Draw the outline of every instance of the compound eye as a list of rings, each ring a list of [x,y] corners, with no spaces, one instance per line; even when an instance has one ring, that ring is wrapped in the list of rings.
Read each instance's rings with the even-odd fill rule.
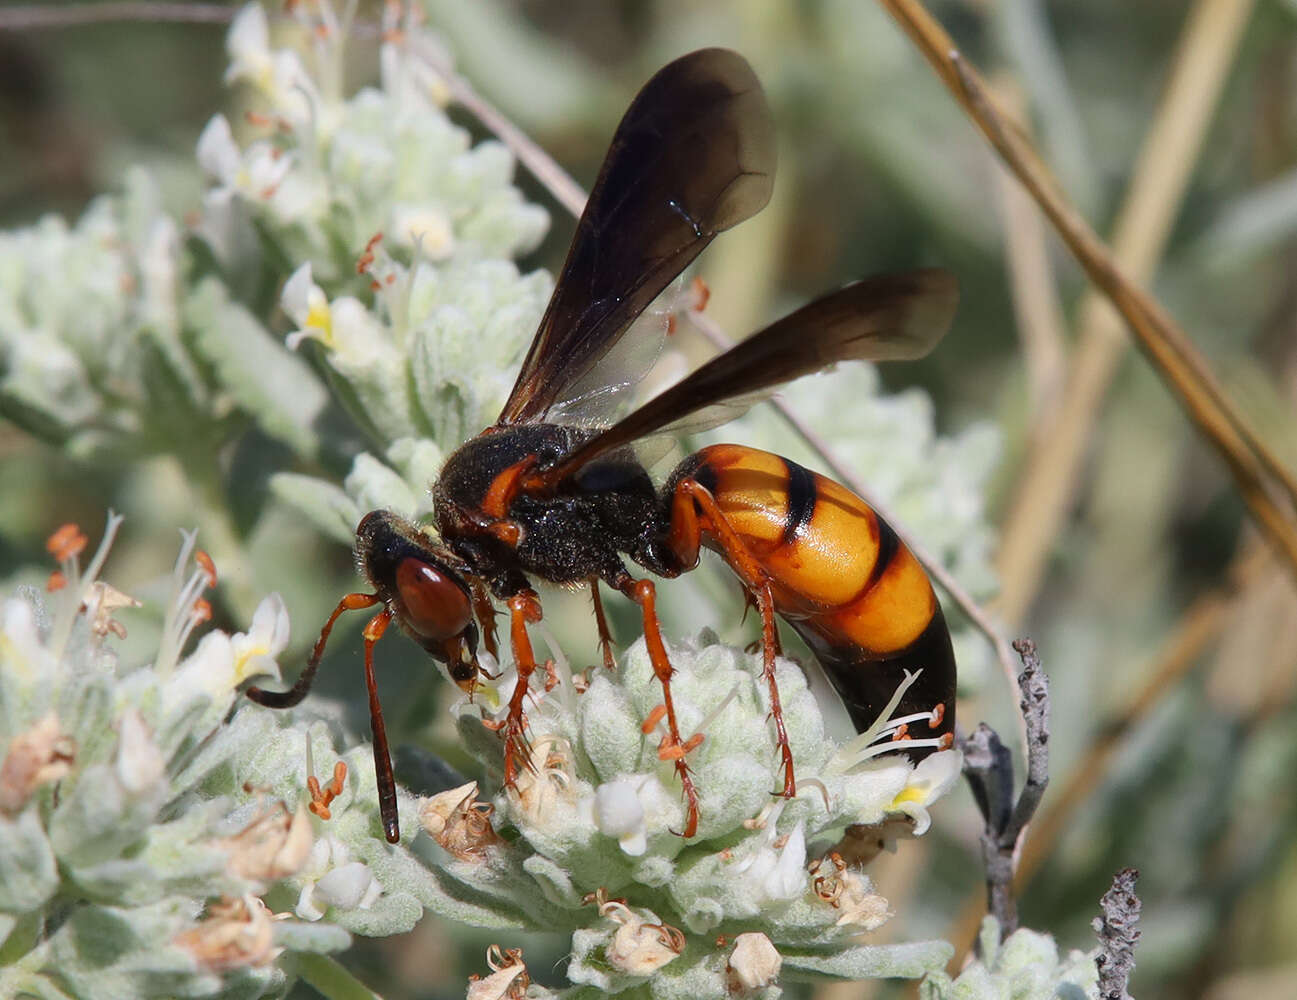
[[[405,624],[419,635],[438,640],[446,640],[458,635],[466,629],[472,620],[472,611],[468,595],[454,579],[428,563],[415,558],[406,558],[396,567],[396,587],[405,612]]]

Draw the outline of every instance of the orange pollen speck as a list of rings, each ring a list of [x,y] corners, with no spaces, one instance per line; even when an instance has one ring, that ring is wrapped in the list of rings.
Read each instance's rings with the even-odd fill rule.
[[[382,286],[380,282],[376,280],[372,280],[369,287],[373,291],[377,291],[381,290]]]
[[[908,738],[908,724],[901,724],[896,730],[893,737],[894,740],[900,740]]]
[[[704,742],[705,736],[702,732],[694,734],[686,740],[683,746],[684,752],[688,753],[696,748]]]
[[[48,551],[60,562],[73,558],[82,552],[89,541],[75,523],[65,523],[48,538],[46,545]]]
[[[200,624],[210,620],[212,616],[212,605],[205,599],[200,598],[194,603],[191,615],[196,624]]]
[[[195,560],[203,572],[209,588],[216,586],[218,581],[217,571],[213,561],[208,553],[200,549],[195,553]]]
[[[710,288],[701,277],[694,277],[692,284],[692,288],[695,298],[695,303],[694,310],[700,312],[706,309],[710,296]]]
[[[930,727],[940,726],[944,719],[945,713],[945,707],[944,703],[938,703],[934,708],[931,714]]]
[[[676,742],[672,741],[670,737],[664,737],[658,749],[658,759],[664,761],[677,761],[682,759],[685,755],[686,751],[684,747]]]
[[[659,704],[652,709],[641,725],[642,732],[646,734],[650,733],[658,724],[666,714],[666,708],[664,704]]]
[[[667,336],[673,335],[677,329],[677,322],[675,314],[673,312],[667,316],[666,329]]]
[[[327,820],[331,818],[329,806],[334,799],[340,795],[344,787],[347,773],[347,767],[344,761],[337,761],[335,765],[332,779],[328,785],[321,788],[319,781],[314,775],[307,778],[307,786],[311,799],[308,808],[312,813],[323,819]]]
[[[385,283],[390,285],[394,284],[396,278],[395,274],[389,274],[385,279]]]
[[[372,266],[375,260],[375,256],[374,249],[383,237],[382,233],[378,231],[367,243],[365,249],[357,260],[356,268],[357,274],[362,274],[369,270]]]
[[[61,590],[67,585],[67,580],[63,573],[56,570],[51,573],[46,586],[46,591],[52,593]]]
[[[256,127],[266,128],[272,126],[272,120],[268,115],[249,110],[244,113],[245,121]]]

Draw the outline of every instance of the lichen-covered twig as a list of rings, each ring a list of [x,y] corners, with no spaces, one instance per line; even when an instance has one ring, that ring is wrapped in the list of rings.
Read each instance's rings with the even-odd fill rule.
[[[1039,805],[1048,782],[1049,701],[1047,680],[1030,639],[1019,639],[1012,644],[1024,664],[1017,681],[1022,694],[1020,705],[1027,735],[1026,782],[1015,802],[1012,758],[994,730],[982,723],[964,743],[965,774],[985,822],[980,841],[986,873],[988,911],[998,919],[1003,939],[1016,930],[1018,924],[1013,884],[1017,847],[1023,833]]]
[[[1111,887],[1100,899],[1102,915],[1091,922],[1099,940],[1100,952],[1095,959],[1099,975],[1099,995],[1102,1000],[1131,1000],[1127,983],[1134,966],[1134,949],[1141,935],[1137,927],[1142,904],[1135,892],[1138,870],[1126,867],[1115,875]]]

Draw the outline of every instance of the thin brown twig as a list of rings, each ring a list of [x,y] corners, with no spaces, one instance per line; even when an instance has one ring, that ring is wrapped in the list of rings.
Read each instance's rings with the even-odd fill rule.
[[[479,94],[466,79],[444,67],[439,67],[453,98],[508,147],[527,169],[571,215],[578,218],[585,207],[586,195],[580,185],[546,152],[501,112]]]
[[[989,615],[946,570],[943,564],[914,539],[904,526],[834,454],[828,444],[780,400],[772,399],[770,403],[843,484],[857,493],[887,520],[933,578],[951,597],[974,625],[990,641],[1016,695],[1016,668],[1006,640],[998,632]],[[478,93],[467,80],[449,72],[446,82],[453,96],[516,154],[519,160],[574,217],[580,215],[586,200],[584,191],[551,156]],[[691,321],[720,351],[734,343],[705,313],[691,312]]]
[[[188,4],[131,0],[131,2],[85,3],[62,5],[29,5],[9,7],[0,11],[0,31],[66,28],[122,21],[182,23],[219,25],[228,24],[239,9],[235,6],[210,3]]]
[[[1297,484],[1244,417],[1224,396],[1198,351],[1157,302],[1125,276],[1102,241],[1060,193],[1033,147],[997,110],[977,72],[964,59],[945,32],[918,0],[879,0],[915,42],[964,109],[1044,211],[1095,284],[1102,288],[1122,315],[1135,338],[1189,418],[1226,463],[1247,506],[1268,541],[1281,556],[1290,572],[1297,578],[1297,526],[1291,506],[1280,507],[1272,493],[1285,493],[1289,504],[1297,503]]]
[[[1033,448],[1052,435],[1067,370],[1066,327],[1047,241],[1047,229],[1033,201],[1002,164],[995,162],[994,169],[1005,241],[1005,255],[1018,334],[1027,378],[1030,437]],[[1022,123],[1025,113],[1021,91],[1011,78],[1002,73],[995,81],[996,96],[1007,105],[1015,122]],[[1005,524],[1006,535],[1020,523],[1008,518]],[[1009,540],[1001,538],[1001,553]],[[1004,595],[1000,596],[1000,607],[1004,608]]]

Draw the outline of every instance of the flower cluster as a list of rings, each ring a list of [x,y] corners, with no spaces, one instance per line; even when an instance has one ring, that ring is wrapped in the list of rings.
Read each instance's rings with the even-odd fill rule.
[[[780,659],[777,672],[785,722],[796,761],[799,793],[793,800],[771,797],[778,783],[761,658],[723,645],[706,633],[693,642],[671,645],[673,697],[682,732],[701,735],[686,741],[690,770],[699,793],[701,818],[695,838],[680,837],[686,818],[673,761],[658,753],[663,735],[653,721],[662,695],[642,640],[627,651],[616,671],[573,675],[556,647],[546,673],[533,683],[527,716],[532,765],[511,788],[483,801],[477,783],[445,792],[422,805],[423,827],[441,847],[444,875],[475,895],[483,913],[471,921],[568,931],[573,936],[569,979],[607,993],[640,987],[653,998],[713,996],[734,988],[753,996],[772,995],[778,978],[918,976],[947,962],[951,948],[940,941],[886,946],[859,943],[861,934],[878,928],[891,914],[862,868],[869,855],[853,846],[920,834],[928,828],[928,806],[954,783],[962,765],[958,751],[937,749],[916,765],[893,742],[903,719],[889,719],[895,700],[874,729],[842,744],[827,735],[820,709],[796,663]],[[498,782],[502,756],[497,730],[517,676],[509,669],[454,707],[462,740]]]
[[[192,632],[212,614],[203,592],[216,583],[214,565],[188,535],[184,541],[158,643],[150,662],[125,661],[118,654],[122,609],[140,605],[99,577],[120,518],[110,516],[102,545],[84,571],[78,559],[88,539],[70,524],[51,537],[49,548],[59,562],[48,601],[31,592],[0,604],[0,938],[14,960],[0,968],[0,991],[6,995],[73,996],[202,995],[233,988],[251,996],[285,987],[285,972],[272,961],[284,950],[328,952],[348,946],[345,911],[373,905],[373,898],[337,899],[325,922],[322,908],[272,915],[278,900],[327,875],[338,881],[341,864],[317,864],[319,826],[304,807],[305,751],[312,746],[317,760],[337,757],[323,726],[289,725],[241,704],[236,688],[247,677],[279,674],[275,659],[288,643],[288,616],[277,595],[263,600],[247,633],[208,632],[190,651]],[[354,767],[352,785],[365,785],[364,767]]]
[[[343,383],[344,399],[357,419],[383,442],[419,436],[449,448],[493,417],[509,386],[507,375],[534,327],[550,288],[546,274],[520,275],[510,259],[534,247],[549,225],[547,213],[525,201],[512,183],[513,157],[498,141],[471,145],[467,131],[453,124],[443,109],[446,93],[439,68],[445,62],[431,37],[395,4],[388,5],[380,56],[381,84],[344,99],[331,68],[340,65],[347,34],[326,4],[295,6],[309,30],[316,72],[309,72],[297,51],[271,48],[265,13],[257,4],[243,8],[229,33],[230,79],[252,85],[256,106],[247,121],[256,138],[240,146],[226,117],[214,116],[198,142],[198,160],[216,183],[206,196],[200,228],[232,282],[263,259],[255,233],[274,241],[277,258],[298,264],[282,288],[281,305],[297,328],[288,345],[314,341]]]

